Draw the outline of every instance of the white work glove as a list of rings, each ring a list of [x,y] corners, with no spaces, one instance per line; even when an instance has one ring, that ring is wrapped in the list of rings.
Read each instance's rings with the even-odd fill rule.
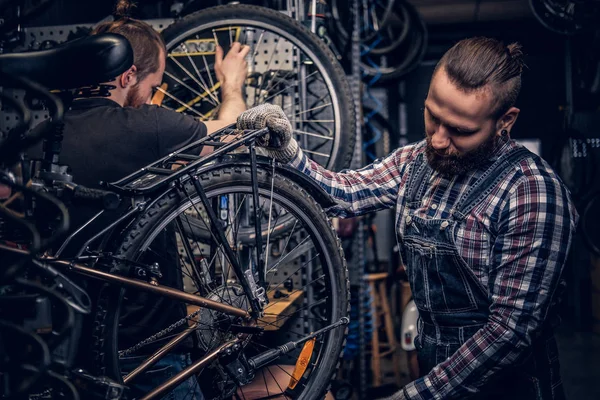
[[[269,129],[269,133],[256,140],[256,143],[263,148],[267,156],[274,158],[282,163],[286,163],[292,160],[298,152],[298,145],[296,141],[292,136],[292,125],[280,106],[265,103],[250,109],[242,113],[237,119],[237,129],[244,130],[258,130],[266,127]]]

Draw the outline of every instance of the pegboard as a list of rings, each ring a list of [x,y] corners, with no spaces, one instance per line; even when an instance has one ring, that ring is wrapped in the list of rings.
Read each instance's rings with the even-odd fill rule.
[[[59,44],[75,38],[83,36],[89,32],[97,23],[90,23],[88,24],[62,25],[57,26],[33,27],[23,28],[25,35],[25,42],[23,47],[17,50],[23,51],[44,49],[47,46]],[[156,30],[160,32],[174,21],[173,19],[155,19],[151,20],[144,20]]]
[[[600,138],[590,138],[580,139],[572,138],[568,140],[570,140],[571,150],[571,154],[573,158],[583,158],[588,157],[588,149],[600,149]]]
[[[269,341],[278,344],[283,344],[299,338],[298,334],[307,334],[321,327],[312,327],[312,320],[309,316],[311,304],[315,304],[313,283],[315,264],[313,260],[315,258],[314,249],[310,241],[305,243],[306,233],[299,228],[298,231],[285,234],[280,238],[276,239],[272,238],[269,246],[268,267],[268,274],[269,290],[278,289],[284,295],[300,290],[304,292],[299,312],[287,320],[281,330],[266,333],[269,337]],[[184,270],[189,272],[183,274],[184,290],[191,293],[196,293],[197,289],[189,273],[193,268],[189,261],[179,233],[177,237],[178,251]],[[193,256],[198,260],[212,253],[208,244],[191,241],[190,246],[193,252]],[[205,209],[198,203],[196,207],[186,210],[186,214],[195,219],[199,215],[203,216],[199,220],[208,221]],[[219,276],[222,272],[222,262],[215,260],[215,275]],[[231,215],[237,215],[240,211],[232,201],[229,205]],[[254,210],[253,204],[247,202],[248,209],[243,212],[253,216]],[[284,283],[290,279],[292,283],[291,291],[285,288]],[[241,263],[243,269],[249,268],[247,259]],[[250,256],[253,263],[255,262],[255,255],[252,251]],[[290,249],[300,249],[292,254],[289,253]],[[228,273],[229,278],[234,280],[237,278]],[[297,334],[289,333],[290,329]],[[241,243],[236,246],[241,249]],[[290,362],[296,362],[291,357]],[[274,270],[269,270],[275,266],[277,266]],[[243,215],[238,217],[244,219]],[[213,262],[209,259],[209,264]]]
[[[211,38],[201,39],[189,39],[170,52],[171,56],[188,56],[197,54],[213,55],[217,44],[227,45],[230,41],[242,39],[253,46],[253,50],[248,56],[247,60],[250,66],[249,73],[264,73],[269,70],[284,74],[295,69],[301,60],[298,48],[288,41],[276,34],[254,28],[246,28],[242,29],[224,28],[217,30]],[[26,51],[47,49],[70,40],[87,35],[95,24],[77,24],[54,26],[24,28],[25,41],[22,47],[16,49],[16,51]],[[2,115],[0,119],[0,135],[3,136],[18,124],[21,118],[15,111],[2,108]],[[288,93],[281,93],[271,101],[286,109],[295,105],[295,98],[298,94],[296,90],[291,97]],[[49,117],[48,112],[42,109],[32,109],[32,127]],[[161,31],[172,23],[172,19],[145,20],[158,31]],[[265,91],[265,87],[258,87],[246,86],[246,98],[255,98]],[[24,92],[7,89],[10,95],[22,97]]]
[[[78,24],[74,25],[65,25],[41,27],[33,27],[23,28],[25,40],[22,46],[17,48],[15,51],[32,51],[41,50],[53,47],[66,41],[87,35],[88,33],[96,24]],[[11,109],[6,109],[0,102],[0,137],[4,137],[8,131],[18,125],[21,120],[21,116],[15,111]],[[31,107],[32,123],[32,128],[40,122],[50,117],[48,112],[40,107],[35,106]],[[175,20],[171,19],[155,19],[153,20],[146,20],[153,28],[159,32],[171,24]],[[2,92],[17,99],[22,99],[25,94],[23,90],[5,89],[0,88]],[[26,101],[26,105],[31,105]]]
[[[214,56],[218,44],[225,48],[235,41],[240,41],[252,46],[253,51],[248,54],[247,59],[250,66],[249,73],[263,73],[270,70],[292,71],[296,67],[297,57],[297,49],[292,43],[276,34],[249,27],[230,27],[214,29],[210,32],[201,32],[203,37],[187,39],[169,52],[169,57],[180,57],[184,58],[200,56]]]
[[[4,137],[8,132],[9,130],[18,125],[21,121],[21,116],[16,112],[12,110],[6,110],[3,104],[0,110],[0,137]],[[40,107],[31,106],[30,109],[32,121],[32,127],[33,127],[42,121],[49,118],[49,114],[48,111]],[[17,100],[23,100],[25,95],[25,91],[20,89],[4,89],[3,93]],[[26,104],[30,102],[25,99]]]

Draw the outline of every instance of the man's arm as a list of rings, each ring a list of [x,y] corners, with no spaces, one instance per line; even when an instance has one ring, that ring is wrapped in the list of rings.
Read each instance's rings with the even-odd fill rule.
[[[345,170],[341,172],[335,172],[328,170],[309,158],[299,148],[296,155],[288,164],[315,180],[336,201],[336,205],[328,209],[328,215],[343,217],[352,217],[375,211],[394,207],[397,201],[398,194],[402,184],[402,179],[406,165],[413,155],[414,146],[409,146],[398,149],[386,157],[378,160],[358,170]]]
[[[243,97],[242,90],[247,74],[248,67],[246,57],[250,50],[249,46],[243,46],[238,42],[234,42],[226,56],[223,58],[223,49],[218,45],[215,57],[215,72],[221,88],[221,103],[218,112],[218,119],[204,122],[207,128],[208,133],[211,133],[226,126],[236,122],[237,117],[247,108]]]
[[[347,170],[337,173],[326,169],[306,156],[293,137],[293,127],[282,109],[278,106],[265,103],[246,111],[237,119],[237,129],[243,130],[248,129],[254,130],[268,128],[268,134],[260,138],[255,142],[265,151],[266,156],[297,169],[317,182],[335,201],[336,205],[326,209],[329,215],[344,217],[357,216],[365,213],[393,207],[396,203],[399,191],[403,187],[402,178],[408,162],[414,158],[418,147],[423,148],[423,143],[404,147],[399,149],[382,159],[377,160],[364,168],[354,171]]]
[[[488,285],[492,301],[487,324],[460,347],[454,354],[423,377],[405,386],[399,399],[459,399],[477,392],[481,386],[500,371],[518,364],[523,358],[543,326],[557,288],[575,227],[577,217],[565,189],[557,179],[538,177],[521,177],[500,215],[499,233],[493,246],[493,256]]]

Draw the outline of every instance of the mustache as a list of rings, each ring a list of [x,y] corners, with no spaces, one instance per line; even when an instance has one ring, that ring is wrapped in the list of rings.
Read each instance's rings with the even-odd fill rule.
[[[430,166],[435,170],[446,175],[453,175],[462,174],[479,167],[487,162],[494,151],[504,140],[495,136],[491,136],[477,147],[474,149],[461,154],[447,149],[439,150],[434,148],[430,137],[426,135],[426,143],[425,154]]]
[[[447,149],[439,150],[434,148],[430,137],[426,136],[427,149],[429,153],[438,157],[448,159],[457,159],[457,160],[461,158],[461,155],[454,151],[453,151]]]

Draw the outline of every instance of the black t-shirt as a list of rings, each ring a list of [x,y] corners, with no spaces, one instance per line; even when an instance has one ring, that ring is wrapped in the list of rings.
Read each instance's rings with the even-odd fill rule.
[[[90,187],[99,187],[98,181],[112,182],[120,179],[180,148],[205,136],[207,127],[195,118],[153,105],[144,105],[139,108],[123,107],[108,98],[76,99],[64,117],[65,127],[60,160],[62,164],[70,165],[75,183]]]
[[[74,182],[89,187],[100,188],[99,181],[110,182],[116,181],[184,146],[200,139],[206,135],[206,126],[195,118],[153,105],[144,105],[139,108],[123,107],[108,98],[76,99],[64,118],[64,128],[60,163],[70,167]],[[125,337],[120,337],[121,345],[130,346],[185,316],[185,304],[140,292],[135,294],[130,290],[127,295],[126,307],[122,312]],[[162,275],[160,283],[171,287],[182,288],[182,279],[177,253],[174,230],[168,228],[168,232],[158,236],[153,243],[153,251],[159,250],[155,260],[139,260],[145,264],[150,264],[154,261],[159,262]],[[98,211],[82,207],[70,207],[71,229],[74,230]],[[91,234],[99,231],[95,227],[106,226],[106,220],[98,220],[87,229]],[[89,235],[84,235],[69,248],[75,251]],[[32,157],[41,156],[40,149],[33,152]]]

